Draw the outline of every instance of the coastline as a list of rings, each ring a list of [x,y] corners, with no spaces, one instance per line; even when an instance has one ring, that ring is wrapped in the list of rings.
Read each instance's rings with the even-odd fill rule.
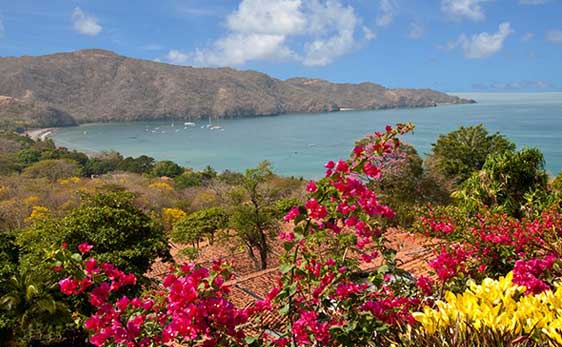
[[[25,131],[25,135],[36,141],[40,140],[43,141],[45,140],[55,132],[57,128],[51,127],[47,128],[43,128],[33,129]]]

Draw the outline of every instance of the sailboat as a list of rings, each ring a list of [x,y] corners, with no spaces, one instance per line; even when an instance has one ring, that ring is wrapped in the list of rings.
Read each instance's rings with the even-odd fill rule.
[[[206,126],[211,130],[223,130],[223,128],[221,126],[217,125],[212,125],[211,121],[211,117],[209,117],[209,124]]]

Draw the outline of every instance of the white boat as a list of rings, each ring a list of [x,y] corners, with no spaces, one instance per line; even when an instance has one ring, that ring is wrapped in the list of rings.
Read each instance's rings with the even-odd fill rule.
[[[187,126],[192,127],[196,126],[196,124],[192,122],[185,122],[184,124],[187,128]]]
[[[216,126],[210,126],[209,129],[212,130],[219,130],[224,129],[220,126],[214,125]]]

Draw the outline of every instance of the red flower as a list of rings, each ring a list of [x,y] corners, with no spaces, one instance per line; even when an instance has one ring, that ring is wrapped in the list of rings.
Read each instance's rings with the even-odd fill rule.
[[[89,252],[93,247],[94,246],[87,244],[89,243],[83,243],[78,246],[78,250],[83,254],[85,254]]]
[[[311,181],[307,184],[306,189],[307,192],[312,192],[312,193],[317,191],[318,189],[316,185],[315,181]]]
[[[300,215],[300,211],[298,207],[293,207],[286,215],[284,218],[284,221],[287,222],[293,220]]]
[[[61,292],[67,295],[77,294],[77,290],[79,283],[77,280],[70,278],[66,278],[58,282],[60,287]]]

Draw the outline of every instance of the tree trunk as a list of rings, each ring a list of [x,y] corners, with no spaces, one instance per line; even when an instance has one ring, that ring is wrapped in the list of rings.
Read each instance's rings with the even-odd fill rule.
[[[259,249],[260,255],[261,269],[264,270],[267,268],[267,264],[268,250],[267,238],[264,231],[263,231],[261,227],[257,229],[259,229]]]
[[[254,253],[252,246],[248,244],[246,244],[247,253],[250,258],[254,264],[255,269],[258,270],[260,269],[260,264]]]

